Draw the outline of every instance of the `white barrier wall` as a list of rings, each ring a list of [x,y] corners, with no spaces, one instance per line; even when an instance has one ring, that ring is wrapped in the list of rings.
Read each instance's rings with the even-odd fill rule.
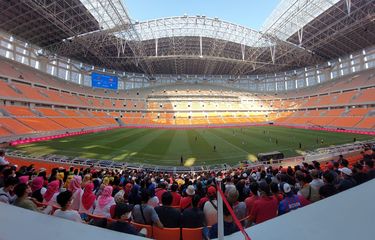
[[[373,180],[318,202],[255,226],[251,227],[246,230],[252,240],[281,240],[285,239],[290,240],[333,240],[337,239],[342,240],[375,240],[374,224],[375,218],[375,206],[374,202],[375,196],[375,179]],[[230,236],[225,236],[225,240],[245,239],[240,231]]]
[[[59,218],[52,216],[39,213],[2,203],[0,203],[0,240],[34,240],[38,239],[65,240],[73,240],[77,239],[82,240],[107,240],[114,239],[119,240],[123,239],[130,240],[141,240],[146,238],[136,236],[122,233],[101,228],[85,224],[82,224],[64,219]]]

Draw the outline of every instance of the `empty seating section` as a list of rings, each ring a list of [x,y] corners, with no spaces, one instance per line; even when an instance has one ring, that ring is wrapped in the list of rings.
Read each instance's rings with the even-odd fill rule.
[[[1,117],[0,120],[0,125],[4,128],[8,130],[8,131],[18,135],[31,133],[35,130],[23,124],[15,119],[11,118],[7,118]]]
[[[145,109],[145,105],[146,106],[144,101],[140,100],[142,101],[139,101],[135,103],[136,105],[136,107],[134,108],[141,110]]]
[[[338,127],[353,127],[359,123],[362,119],[362,117],[343,117],[335,119],[334,125]]]
[[[69,105],[73,105],[77,106],[81,105],[79,100],[76,94],[70,94],[65,92],[61,92],[60,96],[64,99],[63,102]]]
[[[93,115],[90,111],[84,110],[80,110],[79,112],[81,116],[89,117],[93,117]]]
[[[32,86],[19,83],[12,83],[13,86],[21,92],[24,97],[29,99],[31,100],[44,101],[48,101],[48,98],[47,98],[39,92],[37,88],[33,87]]]
[[[329,110],[322,114],[325,116],[339,116],[343,113],[344,109],[332,109],[334,110]]]
[[[344,105],[346,105],[350,103],[352,99],[357,93],[357,91],[350,91],[348,92],[344,92],[340,94],[336,94],[335,104]]]
[[[76,129],[88,127],[85,124],[79,121],[74,118],[52,118],[50,119],[62,126],[66,128],[72,129]]]
[[[361,90],[359,95],[353,99],[352,103],[374,103],[375,93],[375,87],[371,88],[369,88],[367,89]]]
[[[5,110],[8,113],[13,116],[21,117],[26,116],[35,116],[35,115],[28,107],[16,106],[2,106],[1,108]]]
[[[320,96],[317,104],[320,106],[328,106],[333,105],[333,99],[334,95],[323,95],[325,96]]]
[[[0,75],[9,80],[0,80],[0,100],[20,102],[28,106],[18,106],[7,103],[0,107],[1,120],[0,125],[0,137],[15,134],[25,134],[42,131],[50,131],[104,126],[117,124],[114,118],[119,117],[127,124],[158,125],[200,125],[223,124],[261,123],[271,121],[278,123],[297,125],[316,125],[336,127],[372,129],[374,125],[373,107],[375,94],[374,77],[368,72],[324,83],[313,87],[275,94],[253,93],[240,90],[226,89],[220,86],[198,85],[199,89],[181,84],[159,87],[122,91],[114,91],[99,89],[94,89],[57,79],[19,64],[0,61]]]
[[[366,115],[371,111],[375,110],[375,109],[371,108],[352,108],[354,109],[350,109],[349,113],[348,111],[348,116],[364,116]]]
[[[374,129],[375,127],[375,117],[368,117],[366,118],[365,118],[361,121],[355,126],[356,128],[365,129]]]
[[[95,119],[98,120],[102,122],[103,122],[104,125],[112,125],[117,124],[115,120],[116,119],[110,118],[99,118]]]
[[[0,61],[0,73],[5,76],[9,76],[14,78],[18,78],[20,75],[20,74],[16,69],[12,67],[12,65],[4,61]]]
[[[114,103],[115,103],[114,107],[117,108],[121,109],[124,108],[124,104],[122,100],[115,100]]]
[[[48,96],[49,101],[51,102],[60,103],[64,103],[64,100],[60,95],[59,91],[50,89],[46,90],[48,89],[41,89],[40,92],[46,96]]]
[[[8,83],[0,80],[0,96],[3,98],[10,98],[15,99],[22,98],[22,94],[15,89],[11,87],[10,86]]]
[[[163,109],[166,110],[173,110],[173,105],[171,103],[167,102],[163,104]]]
[[[370,73],[363,73],[365,74],[357,75],[356,75],[347,79],[347,80],[340,81],[336,81],[336,83],[330,88],[339,89],[350,89],[357,88],[360,86],[364,86],[369,85],[371,78],[371,77]]]
[[[36,110],[42,114],[42,115],[47,117],[52,116],[61,116],[63,115],[59,112],[53,109],[49,108],[36,108]]]
[[[53,121],[48,118],[18,118],[17,120],[35,130],[36,131],[53,131],[64,130],[65,128],[61,125]]]
[[[312,97],[307,100],[303,106],[304,107],[308,107],[306,108],[310,107],[313,107],[318,105],[317,103],[319,99],[317,98],[319,97],[314,96],[316,97]]]
[[[90,98],[92,97],[88,98],[89,103],[91,103],[93,107],[100,108],[102,108],[103,107],[101,103],[100,104],[100,100],[96,98]]]
[[[113,105],[110,99],[103,99],[103,106],[106,108],[113,108]]]
[[[109,112],[109,115],[113,117],[120,117],[121,113],[119,112]]]
[[[130,100],[126,100],[125,105],[126,105],[126,109],[132,110],[135,109],[133,102]]]
[[[107,117],[108,115],[104,112],[92,112],[93,115],[99,117]]]
[[[8,136],[14,134],[6,128],[1,126],[0,127],[0,136]]]
[[[320,116],[323,112],[324,111],[316,110],[310,110],[312,111],[307,111],[307,116],[311,117],[316,116]]]
[[[92,104],[87,100],[89,99],[83,96],[79,95],[77,97],[78,99],[81,104],[81,105],[88,106],[92,106]]]
[[[80,116],[77,111],[69,109],[59,109],[59,112],[63,113],[65,116],[71,117],[75,117]]]
[[[79,122],[80,122],[85,125],[91,127],[101,126],[99,125],[101,124],[97,119],[93,118],[74,118]]]

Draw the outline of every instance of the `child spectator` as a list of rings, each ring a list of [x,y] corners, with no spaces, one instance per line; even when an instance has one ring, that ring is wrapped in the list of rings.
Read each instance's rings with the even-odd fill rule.
[[[68,190],[65,191],[60,193],[59,193],[56,200],[58,201],[56,202],[60,205],[61,209],[57,209],[52,215],[58,217],[77,222],[82,222],[80,215],[76,210],[68,210],[70,206],[72,195],[72,193]]]

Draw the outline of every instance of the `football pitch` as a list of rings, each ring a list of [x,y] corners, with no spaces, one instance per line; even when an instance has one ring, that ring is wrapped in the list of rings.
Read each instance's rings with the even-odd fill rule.
[[[365,135],[319,131],[271,126],[255,127],[230,128],[191,129],[187,130],[157,129],[124,128],[78,136],[28,144],[16,146],[15,150],[20,150],[37,157],[49,154],[61,155],[93,159],[123,161],[131,163],[143,163],[160,165],[179,166],[182,155],[185,166],[228,163],[232,165],[244,160],[255,161],[258,153],[277,151],[284,153],[285,157],[297,156],[314,149],[353,142],[354,138],[358,141],[367,140],[374,137]]]

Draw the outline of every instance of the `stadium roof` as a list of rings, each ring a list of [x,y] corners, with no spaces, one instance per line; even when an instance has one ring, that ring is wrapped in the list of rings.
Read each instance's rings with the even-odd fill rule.
[[[254,30],[218,19],[201,16],[185,16],[165,18],[133,23],[122,0],[62,0],[58,1],[46,0],[0,0],[0,28],[26,41],[46,49],[47,54],[56,54],[94,65],[121,71],[155,74],[241,75],[267,73],[271,73],[315,65],[375,44],[375,0],[283,0],[266,21],[261,31]]]

